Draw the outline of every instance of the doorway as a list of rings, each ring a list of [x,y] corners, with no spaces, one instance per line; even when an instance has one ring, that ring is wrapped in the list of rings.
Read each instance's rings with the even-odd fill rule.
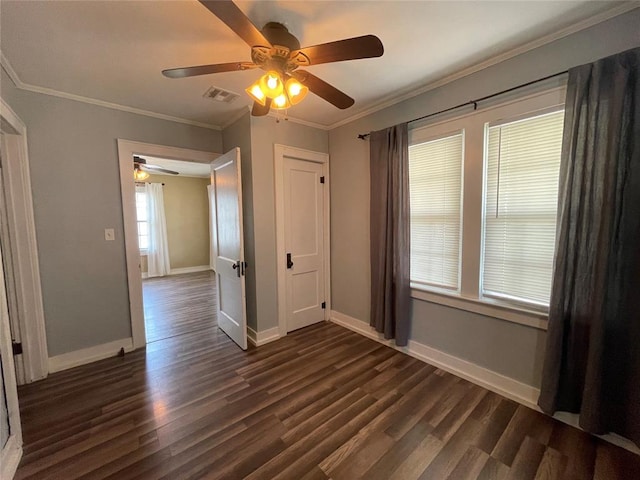
[[[210,252],[211,248],[209,187],[210,183],[210,164],[180,161],[150,156],[138,157],[146,162],[141,171],[149,177],[135,181],[137,229],[143,291],[143,301],[147,344],[199,330],[208,329],[215,327],[215,284],[211,266]]]
[[[278,314],[280,335],[328,319],[330,310],[329,231],[329,181],[328,154],[316,152],[275,144],[274,155],[275,162],[278,281]]]
[[[118,150],[123,210],[125,246],[126,252],[127,272],[133,344],[133,349],[145,347],[147,343],[147,336],[145,324],[145,308],[143,297],[142,258],[140,254],[137,212],[136,205],[136,187],[133,175],[133,157],[135,156],[203,164],[208,166],[221,154],[181,148],[150,144],[126,140],[118,139]],[[181,298],[186,302],[182,307],[174,306],[183,313],[189,314],[189,308],[195,306],[194,302],[188,302],[189,292],[175,298]],[[176,272],[182,275],[199,273],[206,275],[206,271],[196,272],[183,270]],[[158,282],[158,291],[162,292],[164,288],[162,282]],[[167,332],[160,329],[158,335],[165,336]],[[181,276],[166,276],[167,280]],[[165,185],[170,181],[163,177]]]

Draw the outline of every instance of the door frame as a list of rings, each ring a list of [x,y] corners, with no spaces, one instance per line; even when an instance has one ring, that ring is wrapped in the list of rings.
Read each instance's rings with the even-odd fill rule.
[[[11,262],[14,280],[14,284],[6,286],[8,293],[17,299],[17,323],[23,348],[22,358],[15,359],[18,363],[16,371],[18,384],[29,383],[45,378],[49,370],[44,311],[37,245],[29,164],[26,126],[6,102],[0,97],[0,127],[3,139],[3,185],[6,195],[9,237],[11,244],[11,257],[7,260]]]
[[[218,153],[161,145],[145,143],[117,138],[123,218],[125,250],[128,286],[133,349],[146,347],[146,337],[142,291],[142,278],[137,233],[137,226],[135,200],[135,181],[132,174],[133,170],[133,155],[162,157],[168,159],[209,164],[221,155]]]
[[[277,291],[277,309],[279,333],[281,337],[287,335],[286,314],[286,275],[285,226],[284,213],[285,209],[284,186],[284,161],[286,156],[310,162],[322,164],[322,173],[325,179],[323,194],[324,236],[323,240],[324,258],[324,266],[323,270],[326,308],[324,314],[324,321],[330,320],[331,301],[330,254],[330,189],[329,166],[329,154],[274,143],[274,161],[276,224]]]

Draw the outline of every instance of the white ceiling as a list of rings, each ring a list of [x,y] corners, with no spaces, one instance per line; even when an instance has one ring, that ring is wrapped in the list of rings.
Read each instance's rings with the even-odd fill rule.
[[[255,71],[234,72],[183,79],[168,79],[161,75],[161,69],[184,66],[250,60],[250,48],[218,19],[196,1],[15,1],[1,0],[0,49],[21,81],[28,86],[39,87],[215,126],[223,126],[251,103],[243,90],[260,74]],[[313,95],[289,110],[289,117],[325,126],[334,125],[390,99],[580,22],[620,7],[621,2],[589,1],[390,1],[237,1],[238,5],[259,28],[269,21],[283,22],[304,46],[373,33],[381,39],[385,48],[384,57],[308,67],[310,71],[356,99],[355,106],[342,111]],[[211,85],[239,93],[240,97],[230,105],[202,98]]]

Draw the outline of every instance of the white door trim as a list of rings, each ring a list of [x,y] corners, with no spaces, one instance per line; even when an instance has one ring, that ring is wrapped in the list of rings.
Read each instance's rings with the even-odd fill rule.
[[[325,320],[330,320],[331,302],[330,273],[330,190],[329,167],[329,154],[318,152],[278,144],[274,144],[275,188],[276,223],[276,237],[278,325],[280,336],[287,336],[286,313],[286,267],[284,205],[284,158],[289,157],[322,164],[325,183],[323,194],[324,234],[323,244],[324,252],[324,270],[326,307],[324,316]]]
[[[137,234],[137,227],[135,203],[135,184],[132,173],[133,172],[132,159],[134,155],[162,157],[162,158],[210,164],[221,154],[175,147],[151,144],[121,139],[117,139],[124,227],[124,235],[131,321],[131,327],[134,349],[143,348],[146,344],[142,290],[142,279]]]
[[[28,155],[26,126],[6,102],[0,98],[0,127],[3,135],[5,155],[3,162],[3,187],[6,194],[9,228],[12,252],[12,262],[18,311],[18,320],[23,348],[22,364],[18,370],[20,377],[18,383],[29,383],[46,377],[48,373],[48,353],[46,339],[45,322],[39,266]]]

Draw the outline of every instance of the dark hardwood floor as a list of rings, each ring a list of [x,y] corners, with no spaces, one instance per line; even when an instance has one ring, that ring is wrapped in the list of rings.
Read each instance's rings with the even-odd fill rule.
[[[216,296],[215,283],[215,274],[210,271],[172,276],[152,278],[143,280],[144,313],[147,339],[148,343],[199,330],[216,328],[215,319],[211,314],[215,309]]]
[[[336,325],[325,322],[293,333],[278,341],[243,352],[220,331],[207,325],[214,321],[211,309],[182,303],[180,289],[209,289],[210,277],[197,274],[174,290],[167,281],[157,299],[167,299],[167,307],[157,307],[185,325],[167,330],[180,333],[148,344],[147,349],[51,375],[48,379],[19,388],[26,451],[16,479],[193,479],[197,478],[310,480],[317,479],[514,479],[640,479],[640,457]]]

